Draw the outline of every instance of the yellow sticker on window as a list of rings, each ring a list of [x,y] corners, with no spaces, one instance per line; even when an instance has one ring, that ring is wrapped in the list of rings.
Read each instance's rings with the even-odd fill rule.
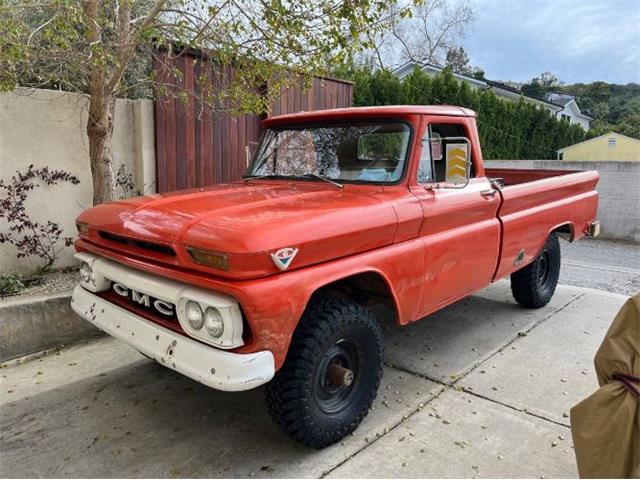
[[[468,144],[464,143],[446,144],[446,182],[456,184],[463,184],[467,182]]]

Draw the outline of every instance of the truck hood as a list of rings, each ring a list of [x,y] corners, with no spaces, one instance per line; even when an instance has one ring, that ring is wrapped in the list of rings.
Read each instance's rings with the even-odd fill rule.
[[[300,182],[300,184],[255,184],[225,185],[177,193],[148,196],[97,206],[83,212],[77,220],[90,225],[90,233],[85,239],[92,243],[188,268],[205,270],[209,273],[228,278],[243,279],[274,274],[280,271],[271,255],[284,248],[299,249],[287,269],[293,269],[381,247],[392,243],[397,223],[397,217],[391,204],[379,198],[374,187],[366,189],[348,186],[343,190],[334,187]],[[185,247],[193,247],[222,253],[227,256],[228,269],[224,270],[201,266],[193,261]],[[176,256],[163,255],[147,245],[172,246]],[[139,241],[126,243],[127,238]]]

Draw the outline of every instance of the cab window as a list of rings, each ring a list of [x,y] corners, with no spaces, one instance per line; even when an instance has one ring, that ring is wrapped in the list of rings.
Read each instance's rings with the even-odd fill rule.
[[[456,137],[468,137],[463,125],[453,124],[430,124],[423,140],[423,151],[418,172],[418,183],[424,183],[431,182],[438,183],[446,181],[446,155],[448,143],[457,143],[457,140],[447,140],[447,138]],[[431,165],[430,169],[422,165],[426,149]],[[421,178],[427,178],[425,175],[421,176],[421,171],[425,172],[429,171],[429,180],[421,180]],[[470,174],[471,178],[475,177],[474,167],[472,162]],[[424,162],[428,162],[425,158]]]

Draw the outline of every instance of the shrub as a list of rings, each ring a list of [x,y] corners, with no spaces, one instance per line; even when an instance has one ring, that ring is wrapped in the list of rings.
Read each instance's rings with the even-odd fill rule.
[[[19,293],[26,288],[25,284],[22,280],[21,276],[17,274],[2,274],[0,277],[0,295],[13,295]]]
[[[490,90],[474,90],[465,82],[458,81],[448,69],[434,76],[429,75],[417,68],[402,81],[388,70],[372,70],[370,66],[339,72],[342,77],[351,79],[354,83],[354,106],[395,105],[409,104],[418,105],[445,104],[467,107],[478,113],[478,128],[484,159],[555,159],[557,149],[585,140],[587,134],[578,126],[558,121],[552,113],[531,103],[522,100],[515,102],[499,98]]]
[[[30,193],[43,184],[50,185],[55,185],[62,182],[81,183],[76,176],[60,170],[50,170],[46,167],[36,168],[31,164],[25,172],[18,172],[8,181],[0,179],[0,219],[5,219],[8,224],[8,233],[0,233],[0,243],[8,243],[12,245],[18,250],[17,258],[37,256],[43,263],[39,266],[38,273],[44,273],[51,269],[58,255],[63,248],[72,244],[74,238],[63,236],[62,230],[58,224],[48,219],[45,223],[33,220],[27,211],[25,203]]]

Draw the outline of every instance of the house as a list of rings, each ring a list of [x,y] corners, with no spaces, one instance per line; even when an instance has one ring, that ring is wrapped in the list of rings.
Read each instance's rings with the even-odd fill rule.
[[[567,121],[571,124],[578,124],[587,132],[590,128],[591,117],[582,113],[573,96],[566,94],[551,92],[546,95],[546,100],[563,108],[556,112],[556,117],[561,120]]]
[[[443,68],[428,64],[413,61],[409,61],[391,72],[402,80],[403,79],[412,73],[416,66],[420,68],[424,72],[432,76],[442,72]],[[482,90],[487,88],[487,82],[482,79],[478,79],[458,73],[453,73],[453,76],[457,79],[465,82],[473,89]]]
[[[498,97],[513,101],[523,100],[536,105],[540,108],[546,109],[560,120],[568,121],[572,124],[579,124],[584,130],[588,131],[591,118],[581,113],[579,108],[572,96],[570,101],[565,102],[563,98],[558,97],[542,100],[524,95],[519,88],[511,84],[485,79],[480,79],[457,73],[453,73],[454,77],[460,81],[466,82],[472,89],[479,90],[492,90]],[[443,71],[443,68],[428,64],[413,61],[409,61],[404,64],[393,71],[401,80],[410,74],[416,66],[429,75],[435,75]],[[554,98],[558,98],[557,103]]]
[[[572,145],[563,148],[557,151],[557,156],[558,160],[571,161],[623,161],[640,162],[640,140],[635,139],[615,132],[611,132],[606,134]]]
[[[480,79],[457,73],[453,73],[453,76],[460,81],[466,82],[472,89],[479,90],[491,90],[499,97],[515,101],[522,99],[546,109],[554,114],[562,108],[551,102],[526,96],[519,89],[505,83],[484,79]],[[392,72],[402,80],[414,71],[416,66],[426,73],[433,76],[443,71],[443,68],[434,65],[412,61],[403,64]]]

